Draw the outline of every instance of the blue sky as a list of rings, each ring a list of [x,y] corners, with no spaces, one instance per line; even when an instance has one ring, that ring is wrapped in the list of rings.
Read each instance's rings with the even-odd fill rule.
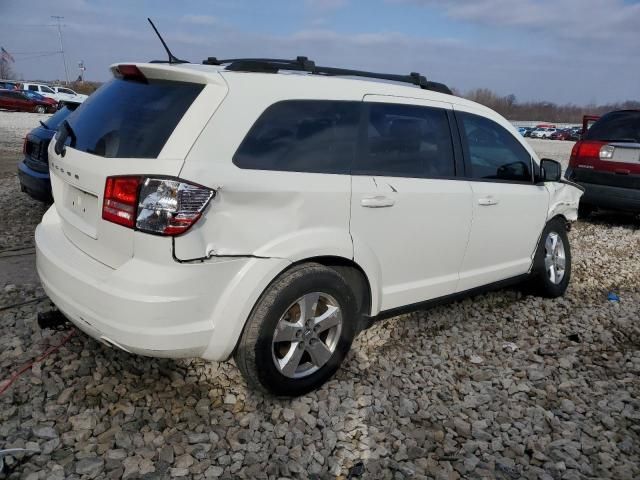
[[[14,70],[25,78],[57,79],[65,77],[60,55],[37,55],[58,50],[58,36],[50,15],[64,15],[63,32],[68,65],[73,77],[77,76],[77,60],[84,60],[87,67],[86,79],[102,80],[109,78],[108,65],[120,61],[142,61],[163,57],[163,50],[146,23],[146,17],[151,16],[178,57],[198,62],[207,57],[264,56],[291,57],[306,55],[322,64],[403,73],[416,71],[463,91],[483,86],[502,94],[515,94],[519,100],[545,100],[563,103],[600,103],[640,98],[640,0],[283,0],[261,1],[239,0],[186,0],[169,2],[148,0],[30,0],[27,14],[22,0],[0,0],[0,44],[15,55]]]

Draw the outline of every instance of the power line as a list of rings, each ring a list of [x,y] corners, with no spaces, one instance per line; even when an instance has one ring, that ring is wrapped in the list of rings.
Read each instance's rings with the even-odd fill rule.
[[[54,24],[20,24],[4,23],[0,23],[0,26],[13,27],[39,27],[37,28],[44,27],[55,27],[58,25]]]

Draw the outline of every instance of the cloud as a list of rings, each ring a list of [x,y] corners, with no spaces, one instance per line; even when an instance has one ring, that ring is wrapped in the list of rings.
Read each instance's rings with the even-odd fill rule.
[[[188,14],[182,16],[180,20],[182,23],[186,23],[196,25],[210,26],[218,23],[218,19],[215,16],[205,15]]]
[[[440,10],[453,19],[489,26],[507,27],[528,32],[544,33],[558,40],[595,42],[602,41],[621,44],[630,47],[632,41],[635,49],[640,42],[640,3],[629,3],[622,0],[517,0],[459,0],[455,2],[443,0],[386,0],[390,3],[411,3]]]
[[[308,8],[318,11],[334,11],[343,8],[348,4],[347,0],[304,0]]]

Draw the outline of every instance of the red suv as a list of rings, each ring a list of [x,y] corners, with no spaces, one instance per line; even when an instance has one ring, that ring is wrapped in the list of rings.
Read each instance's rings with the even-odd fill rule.
[[[574,146],[571,154],[569,166],[566,173],[566,178],[583,186],[586,190],[580,204],[582,214],[587,214],[596,207],[630,211],[640,214],[640,110],[622,110],[608,113],[599,119]]]

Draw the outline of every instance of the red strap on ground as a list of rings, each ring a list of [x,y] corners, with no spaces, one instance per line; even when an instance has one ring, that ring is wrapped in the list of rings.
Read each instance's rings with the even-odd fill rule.
[[[76,330],[74,330],[63,339],[58,345],[52,346],[48,349],[39,357],[25,365],[21,368],[8,379],[0,383],[6,382],[0,389],[0,395],[4,394],[9,388],[22,374],[28,370],[35,364],[41,362],[64,345],[76,334]]]

